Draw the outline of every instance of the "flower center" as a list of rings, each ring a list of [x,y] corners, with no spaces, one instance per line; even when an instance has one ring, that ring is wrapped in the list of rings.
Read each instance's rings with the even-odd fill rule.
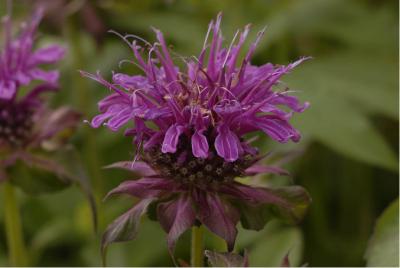
[[[9,105],[0,109],[0,141],[5,141],[5,143],[15,147],[21,146],[28,137],[30,135],[33,124],[32,117],[32,111],[27,107],[15,105]]]
[[[189,184],[197,186],[201,188],[206,187],[209,185],[216,185],[220,183],[225,183],[233,181],[237,177],[245,176],[245,170],[253,164],[256,160],[256,156],[249,154],[244,155],[234,162],[228,162],[218,155],[214,150],[210,148],[209,156],[205,159],[195,157],[192,153],[191,145],[186,137],[181,138],[176,153],[162,153],[160,147],[154,147],[147,151],[144,157],[144,160],[163,177],[177,180],[185,184]]]

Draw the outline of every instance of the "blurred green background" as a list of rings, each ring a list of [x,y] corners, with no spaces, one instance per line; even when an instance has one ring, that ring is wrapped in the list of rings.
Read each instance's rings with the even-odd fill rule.
[[[41,4],[49,9],[40,27],[39,44],[58,42],[70,49],[62,64],[61,91],[52,97],[54,105],[68,104],[80,110],[88,120],[97,113],[96,103],[108,92],[96,83],[79,77],[78,69],[94,72],[99,69],[108,78],[113,70],[139,72],[127,64],[118,67],[119,60],[132,59],[129,48],[116,36],[107,32],[110,28],[121,33],[133,33],[151,41],[155,39],[150,26],[161,29],[175,52],[181,55],[197,55],[202,45],[209,21],[221,10],[224,15],[222,27],[228,45],[235,30],[249,23],[253,25],[250,40],[266,25],[267,30],[253,60],[256,65],[267,61],[277,64],[286,64],[302,56],[312,56],[313,60],[306,62],[283,79],[300,98],[311,102],[311,108],[302,114],[294,116],[294,123],[303,134],[301,143],[281,145],[264,138],[259,144],[265,152],[271,150],[284,154],[295,151],[297,156],[284,166],[293,174],[292,182],[304,186],[311,194],[313,202],[303,223],[295,227],[275,221],[269,223],[261,233],[241,229],[236,247],[238,251],[247,248],[252,266],[277,266],[289,250],[292,265],[327,266],[365,266],[366,262],[364,256],[377,219],[388,205],[399,196],[398,166],[399,153],[398,88],[398,1],[358,0],[256,0],[230,1],[195,0],[135,1],[111,0],[86,1],[39,0],[15,0],[14,5],[14,20],[23,21],[34,7]],[[106,192],[128,177],[126,173],[101,169],[106,165],[116,161],[132,159],[133,148],[130,139],[103,128],[95,130],[83,123],[72,141],[82,153],[82,160],[88,170],[99,205],[100,233],[93,233],[89,207],[84,197],[76,186],[58,192],[34,196],[19,192],[25,236],[34,266],[100,266],[99,242],[101,233],[107,224],[133,204],[134,199],[117,198],[101,202]],[[173,264],[168,255],[163,231],[157,223],[144,218],[137,241],[113,245],[109,248],[108,264],[115,266],[168,266]],[[188,260],[190,235],[185,234],[178,244],[176,256]],[[7,264],[4,232],[0,232],[0,267]],[[224,249],[220,240],[208,233],[206,245],[210,248]],[[266,178],[273,185],[290,183],[286,177]],[[3,214],[0,210],[0,230],[4,230]],[[0,8],[0,15],[5,15],[5,5],[2,0]]]

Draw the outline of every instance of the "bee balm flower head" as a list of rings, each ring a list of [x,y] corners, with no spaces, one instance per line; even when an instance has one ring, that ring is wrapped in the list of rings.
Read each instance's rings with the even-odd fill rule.
[[[259,33],[242,60],[238,58],[249,31],[248,25],[242,32],[237,32],[229,46],[224,47],[220,28],[221,14],[210,24],[204,44],[199,56],[184,60],[185,69],[181,69],[175,65],[162,33],[155,29],[158,42],[151,44],[139,38],[129,42],[130,34],[122,38],[128,43],[143,75],[130,75],[114,72],[110,83],[98,73],[94,75],[85,72],[81,74],[98,81],[113,92],[99,103],[100,114],[94,117],[90,124],[96,128],[103,124],[113,131],[133,122],[134,126],[126,130],[126,135],[133,137],[142,161],[134,163],[120,163],[113,165],[142,172],[144,179],[124,182],[109,194],[128,194],[141,198],[141,202],[110,225],[103,238],[103,245],[128,239],[114,230],[125,224],[133,231],[137,228],[137,221],[149,205],[156,206],[157,219],[168,233],[168,242],[171,250],[178,236],[195,224],[203,224],[213,232],[226,240],[232,250],[237,232],[236,225],[239,220],[246,221],[243,211],[245,207],[257,207],[268,204],[297,219],[304,211],[304,206],[297,206],[296,202],[305,203],[309,200],[306,192],[300,188],[270,189],[249,186],[236,182],[235,178],[266,172],[282,173],[282,170],[257,164],[260,159],[257,148],[252,147],[243,136],[254,131],[261,131],[278,142],[299,141],[300,133],[290,125],[289,120],[294,112],[303,112],[309,103],[301,103],[287,91],[277,91],[273,89],[280,83],[280,78],[302,62],[304,58],[286,66],[276,66],[269,63],[259,66],[252,65],[250,61],[264,31]],[[261,227],[243,223],[249,228],[256,229]],[[283,106],[291,111],[283,110]]]
[[[20,86],[28,85],[31,81],[36,80],[42,81],[51,84],[56,85],[59,75],[58,70],[45,71],[40,66],[44,64],[53,63],[59,61],[63,57],[65,50],[61,47],[57,45],[53,45],[35,50],[33,49],[35,34],[39,23],[42,17],[43,12],[40,8],[34,15],[30,23],[24,23],[21,28],[21,33],[13,40],[12,35],[11,20],[8,16],[3,19],[4,41],[3,47],[0,53],[0,100],[9,100],[15,98]]]
[[[31,166],[39,165],[43,168],[57,173],[61,170],[56,164],[49,160],[45,160],[31,153],[32,149],[40,149],[43,143],[55,138],[57,134],[66,129],[75,127],[79,119],[79,114],[66,107],[62,107],[56,110],[52,110],[47,107],[46,102],[42,97],[43,93],[56,90],[59,75],[57,70],[41,70],[41,64],[55,63],[63,57],[65,49],[57,45],[52,45],[47,47],[34,50],[34,40],[37,28],[42,17],[43,12],[40,8],[33,16],[31,21],[22,25],[20,34],[13,39],[12,34],[11,21],[9,17],[3,19],[5,42],[0,49],[0,181],[6,179],[6,169],[15,164],[17,160],[21,160]],[[25,95],[20,92],[23,85],[28,88]],[[35,80],[42,82],[33,86],[31,82]]]

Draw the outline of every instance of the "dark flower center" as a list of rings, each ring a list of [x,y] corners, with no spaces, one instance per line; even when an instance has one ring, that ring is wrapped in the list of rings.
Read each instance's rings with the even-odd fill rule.
[[[185,184],[191,184],[203,188],[212,185],[216,185],[233,181],[237,177],[245,176],[245,170],[252,165],[253,165],[256,160],[256,156],[251,154],[245,154],[237,160],[233,162],[227,162],[221,157],[217,155],[215,149],[210,148],[209,156],[205,159],[196,157],[192,154],[192,150],[190,142],[186,137],[181,137],[179,142],[177,151],[174,153],[162,153],[160,147],[154,147],[147,151],[144,157],[144,160],[163,177],[173,179],[181,182]]]
[[[14,147],[21,146],[24,142],[29,136],[33,125],[32,114],[32,110],[30,107],[19,105],[7,105],[4,107],[0,108],[0,143],[4,142]]]

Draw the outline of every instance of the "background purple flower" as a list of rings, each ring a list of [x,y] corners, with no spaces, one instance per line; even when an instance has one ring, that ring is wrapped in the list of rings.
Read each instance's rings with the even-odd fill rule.
[[[65,167],[45,155],[44,152],[49,151],[53,152],[65,145],[69,132],[76,127],[80,117],[79,113],[68,107],[60,107],[54,110],[49,108],[42,93],[53,92],[58,89],[58,80],[59,74],[58,70],[47,70],[41,69],[40,65],[59,61],[65,53],[65,49],[57,45],[51,45],[45,48],[33,49],[37,29],[43,14],[43,10],[39,9],[34,13],[31,22],[23,23],[19,35],[12,39],[12,24],[9,16],[3,19],[5,38],[5,42],[0,53],[0,165],[0,181],[8,178],[9,169],[13,167],[20,161],[31,167],[42,169],[63,177],[73,178],[74,174],[67,174]],[[28,86],[28,90],[23,95],[20,90],[22,86]],[[33,80],[39,80],[40,84],[30,87]]]
[[[54,63],[60,60],[65,53],[65,49],[57,45],[53,45],[35,50],[33,49],[35,34],[39,23],[43,14],[43,9],[38,9],[29,23],[22,24],[20,33],[14,40],[12,37],[12,24],[9,17],[3,18],[4,40],[5,40],[0,55],[0,100],[14,99],[20,86],[27,85],[33,80],[37,80],[56,85],[58,80],[59,74],[58,70],[45,70],[41,68],[42,64]]]

